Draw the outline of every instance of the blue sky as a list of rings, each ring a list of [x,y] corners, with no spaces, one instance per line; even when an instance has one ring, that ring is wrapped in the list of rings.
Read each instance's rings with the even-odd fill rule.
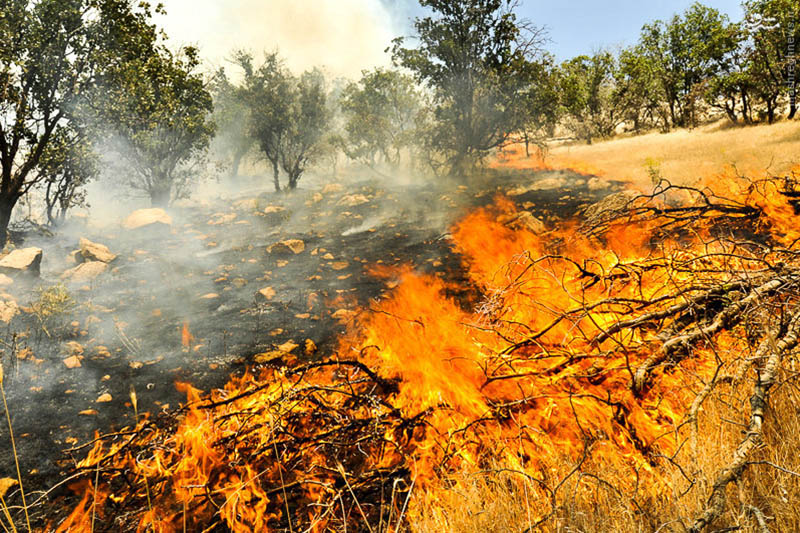
[[[546,26],[551,40],[547,47],[560,61],[582,54],[587,54],[601,47],[613,49],[619,45],[629,45],[635,43],[643,24],[658,19],[668,19],[674,14],[683,11],[692,4],[692,0],[521,0],[518,12],[520,17],[529,19],[539,26]],[[706,0],[701,3],[726,13],[733,20],[740,20],[742,15],[740,0]],[[401,19],[408,23],[410,17],[422,13],[418,5],[414,0],[383,0],[397,11]]]

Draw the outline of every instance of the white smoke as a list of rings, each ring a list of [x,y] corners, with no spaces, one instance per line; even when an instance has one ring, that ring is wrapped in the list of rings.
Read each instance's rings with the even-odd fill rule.
[[[262,52],[278,50],[292,71],[298,72],[321,65],[330,75],[357,78],[362,70],[390,64],[389,55],[384,52],[393,38],[404,33],[408,21],[403,19],[397,0],[386,4],[379,0],[221,0],[166,0],[164,3],[168,14],[156,20],[165,30],[173,45],[194,45],[199,47],[201,56],[213,67],[225,66],[234,49],[242,48],[250,50],[258,55]]]

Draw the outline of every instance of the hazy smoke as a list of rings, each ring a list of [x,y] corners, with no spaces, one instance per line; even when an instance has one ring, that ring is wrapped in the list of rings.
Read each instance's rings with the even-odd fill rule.
[[[391,39],[405,32],[407,22],[405,1],[392,0],[385,3],[379,0],[234,0],[223,2],[216,0],[171,0],[165,3],[168,13],[159,21],[175,45],[193,44],[200,48],[201,55],[213,66],[224,66],[234,48],[247,48],[257,53],[278,49],[292,70],[297,72],[316,66],[322,66],[333,76],[357,77],[362,69],[388,64],[389,58],[384,51],[390,44]]]

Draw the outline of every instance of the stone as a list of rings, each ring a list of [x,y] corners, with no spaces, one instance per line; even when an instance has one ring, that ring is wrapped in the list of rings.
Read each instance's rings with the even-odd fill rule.
[[[296,239],[290,239],[275,243],[267,248],[269,254],[283,255],[300,254],[305,250],[305,244],[302,240]]]
[[[597,202],[586,207],[583,212],[585,219],[584,225],[589,227],[605,223],[629,211],[631,207],[631,202],[641,194],[627,189],[609,195]]]
[[[0,260],[0,272],[8,274],[28,273],[35,276],[39,276],[42,257],[42,249],[34,247],[14,250]]]
[[[13,279],[10,277],[4,274],[0,274],[0,287],[6,287],[13,284]]]
[[[61,279],[73,282],[84,282],[93,280],[103,273],[108,269],[108,264],[98,261],[90,261],[81,264],[73,268],[68,270],[62,274]]]
[[[118,255],[111,253],[107,246],[97,243],[95,243],[82,237],[79,241],[80,254],[85,261],[97,261],[105,263],[110,263],[116,259]]]
[[[155,228],[159,227],[164,228],[172,226],[172,218],[168,215],[164,209],[158,208],[147,208],[137,210],[133,212],[124,220],[122,224],[125,229],[132,230],[143,228]]]
[[[354,194],[352,195],[347,195],[341,198],[337,203],[337,205],[349,207],[354,207],[368,203],[370,201],[365,195],[361,194]]]
[[[540,235],[546,231],[546,227],[544,223],[528,211],[522,211],[510,216],[504,216],[499,218],[497,221],[512,229],[519,230],[526,230],[536,235]]]
[[[19,308],[16,302],[12,300],[0,301],[0,321],[7,324],[19,313]]]
[[[265,287],[256,292],[256,299],[262,299],[268,301],[275,297],[276,293],[275,289],[271,287]]]

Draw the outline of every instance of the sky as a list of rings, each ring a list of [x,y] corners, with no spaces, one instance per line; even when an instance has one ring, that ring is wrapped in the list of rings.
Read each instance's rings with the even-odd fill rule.
[[[168,14],[158,20],[170,37],[172,46],[191,44],[199,47],[209,69],[226,66],[233,50],[244,48],[257,52],[278,50],[292,70],[298,72],[316,66],[323,66],[331,76],[356,78],[362,70],[390,64],[385,50],[395,36],[411,34],[411,19],[423,12],[415,0],[162,0]],[[694,0],[521,0],[518,15],[547,28],[550,40],[546,48],[560,61],[581,54],[588,54],[600,48],[612,49],[635,42],[643,24],[658,19],[666,19],[688,7]],[[735,21],[741,18],[740,0],[704,0],[705,4],[725,12]]]

